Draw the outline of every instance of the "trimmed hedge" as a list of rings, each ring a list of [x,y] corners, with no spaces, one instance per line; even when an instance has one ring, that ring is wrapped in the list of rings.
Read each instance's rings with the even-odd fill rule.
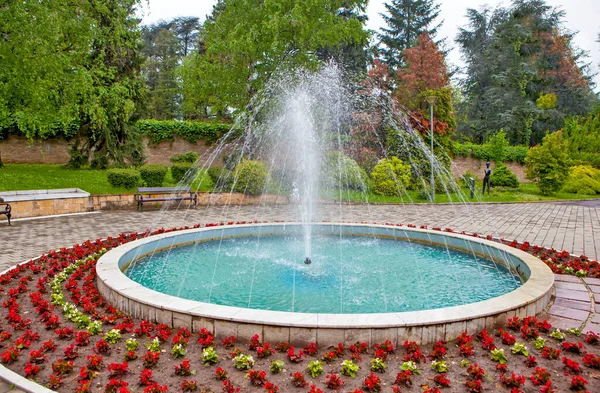
[[[145,165],[140,168],[140,174],[142,179],[148,187],[161,187],[164,182],[168,169],[165,165]]]
[[[234,173],[234,177],[236,180],[234,186],[234,191],[250,195],[261,195],[265,190],[265,185],[267,184],[268,176],[268,170],[263,162],[251,160],[244,160],[237,165]]]
[[[194,163],[199,159],[199,155],[196,152],[190,151],[187,152],[182,154],[176,154],[170,157],[170,161],[173,163],[189,163],[193,164]]]
[[[452,146],[453,150],[455,156],[462,156],[469,157],[469,156],[486,161],[492,161],[492,153],[489,144],[478,145],[469,143],[463,144],[455,141]],[[510,161],[517,162],[521,164],[525,164],[525,159],[529,150],[529,148],[525,146],[507,146],[505,150],[506,161]]]
[[[174,181],[178,183],[183,180],[189,170],[194,167],[193,174],[197,173],[198,168],[193,166],[193,164],[187,163],[176,163],[171,166],[171,175]]]
[[[164,141],[173,141],[176,135],[192,143],[196,143],[198,140],[203,139],[210,143],[217,140],[231,129],[231,124],[200,122],[181,121],[167,120],[163,121],[159,120],[141,120],[136,123],[136,126],[141,133],[147,136],[151,139],[152,143],[157,144]]]
[[[140,172],[134,169],[109,169],[107,172],[107,178],[110,185],[116,188],[131,188],[136,187],[139,183],[141,179]]]
[[[213,184],[213,189],[220,191],[229,191],[233,181],[233,176],[231,171],[225,168],[217,167],[212,167],[208,169],[207,173],[211,180]]]
[[[326,154],[321,170],[321,182],[323,187],[334,189],[340,188],[345,189],[363,190],[366,189],[369,177],[363,169],[353,159],[338,151],[333,151]]]
[[[490,178],[490,182],[492,186],[497,187],[502,187],[519,188],[519,182],[517,176],[509,170],[509,168],[504,165],[497,165],[494,169]]]

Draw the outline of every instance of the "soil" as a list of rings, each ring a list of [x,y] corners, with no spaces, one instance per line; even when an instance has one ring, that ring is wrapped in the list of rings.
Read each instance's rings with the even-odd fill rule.
[[[43,289],[43,299],[51,301],[49,279],[43,284],[37,283],[40,278],[53,276],[71,263],[104,247],[111,248],[143,235],[132,234],[115,239],[99,240],[48,254],[0,277],[0,300],[4,306],[0,310],[1,351],[3,360],[6,353],[27,330],[38,333],[40,339],[33,340],[29,348],[23,348],[15,361],[5,366],[24,376],[30,351],[40,348],[43,342],[53,339],[57,346],[56,351],[46,353],[48,360],[39,365],[40,371],[32,378],[42,385],[47,385],[53,373],[51,364],[64,357],[64,351],[75,339],[59,339],[54,328],[47,330],[29,295]],[[136,392],[151,391],[140,383],[140,376],[144,367],[142,358],[146,351],[145,345],[151,342],[159,327],[155,325],[150,335],[136,336],[127,323],[132,322],[135,328],[140,328],[141,321],[116,313],[99,298],[93,288],[83,286],[95,282],[95,260],[80,267],[77,272],[76,286],[63,284],[63,292],[67,301],[77,301],[79,310],[84,310],[85,304],[93,304],[90,310],[96,313],[95,318],[114,319],[103,324],[104,334],[114,327],[109,322],[117,323],[123,333],[119,342],[111,345],[110,353],[103,355],[103,366],[91,381],[89,392],[103,392],[111,379],[107,366],[112,363],[120,363],[124,361],[126,339],[135,336],[140,345],[136,351],[139,359],[128,362],[128,372],[121,379],[128,384],[126,391]],[[214,341],[219,360],[216,365],[206,366],[201,361],[202,348],[198,342],[199,334],[194,332],[189,339],[184,357],[175,360],[171,355],[172,341],[177,331],[173,331],[161,345],[160,360],[152,369],[152,379],[170,392],[182,392],[181,382],[185,380],[196,380],[199,392],[223,392],[222,381],[215,379],[215,370],[220,367],[227,371],[230,381],[243,392],[261,392],[266,390],[261,386],[253,386],[245,376],[248,372],[235,369],[232,363],[231,348],[225,348],[221,342]],[[285,353],[278,352],[265,359],[258,359],[256,351],[250,350],[247,344],[251,337],[239,337],[235,345],[244,353],[252,355],[256,361],[253,369],[267,371],[266,379],[279,387],[279,392],[309,392],[310,386],[299,388],[292,385],[291,377],[294,372],[303,372],[308,382],[325,392],[329,390],[325,384],[327,375],[331,373],[340,374],[342,361],[350,358],[352,352],[346,347],[344,354],[324,366],[324,373],[314,380],[305,372],[310,360],[319,360],[332,348],[318,348],[318,355],[305,357],[300,363],[289,362]],[[487,372],[482,382],[483,392],[506,392],[511,391],[500,382],[500,372],[495,369],[496,363],[490,359],[490,352],[482,348],[481,343],[474,338],[475,354],[468,357],[459,356],[456,340],[446,344],[448,351],[443,360],[448,361],[448,377],[451,387],[439,388],[443,392],[469,392],[464,383],[469,380],[465,367],[460,366],[462,360],[477,364]],[[550,372],[552,385],[556,392],[570,392],[572,375],[565,371],[562,360],[564,355],[578,363],[583,371],[579,374],[589,382],[586,388],[587,392],[600,392],[600,370],[583,366],[583,355],[563,351],[557,360],[543,359],[540,350],[535,349],[530,340],[523,339],[519,331],[505,329],[521,342],[526,344],[530,352],[537,360],[537,367],[544,367]],[[382,392],[392,392],[392,386],[398,386],[401,392],[422,392],[437,386],[433,379],[438,374],[430,368],[431,359],[426,357],[432,352],[432,345],[421,346],[420,350],[426,356],[418,366],[421,374],[412,376],[412,386],[393,385],[407,352],[400,342],[399,347],[386,359],[387,371],[375,374],[381,379]],[[73,370],[62,378],[62,384],[54,389],[60,392],[72,392],[85,391],[78,375],[80,369],[86,367],[86,357],[95,353],[95,344],[103,338],[102,334],[90,337],[89,345],[79,347]],[[535,386],[530,379],[536,367],[527,367],[524,363],[526,356],[511,354],[511,346],[503,344],[495,332],[489,332],[498,348],[504,349],[507,359],[507,375],[513,373],[527,377],[521,392],[540,392],[540,386]],[[376,355],[373,347],[357,363],[360,368],[355,378],[341,375],[343,393],[363,389],[363,382],[370,372],[370,361]],[[573,343],[582,343],[586,351],[600,357],[600,344],[592,345],[584,342],[584,336],[567,335],[566,340]],[[17,313],[24,319],[31,319],[31,325],[14,323],[8,320],[11,298],[18,304]],[[184,360],[189,360],[195,375],[185,377],[174,374],[174,368]],[[60,328],[70,327],[77,331],[75,324],[67,320],[59,309],[52,309],[51,313],[59,316]],[[284,360],[284,372],[272,374],[269,369],[273,360]],[[547,346],[561,350],[561,343],[544,332],[539,335],[547,340]],[[279,343],[269,343],[273,348]]]

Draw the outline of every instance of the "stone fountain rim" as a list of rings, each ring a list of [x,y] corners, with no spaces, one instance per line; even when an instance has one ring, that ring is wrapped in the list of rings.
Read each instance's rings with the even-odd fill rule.
[[[380,228],[387,230],[392,229],[406,233],[425,233],[431,236],[443,236],[460,239],[498,249],[519,258],[530,269],[530,276],[522,286],[501,296],[470,304],[437,309],[416,311],[366,314],[347,314],[303,313],[249,309],[198,302],[160,293],[145,287],[128,278],[119,267],[119,261],[128,252],[144,244],[196,232],[223,230],[230,228],[263,227],[273,227],[302,225],[298,223],[263,223],[226,226],[206,227],[174,232],[165,233],[134,241],[113,249],[101,257],[96,266],[98,286],[101,292],[110,303],[124,311],[162,321],[172,321],[172,325],[192,328],[194,319],[215,320],[254,325],[291,327],[318,329],[352,329],[406,327],[433,325],[441,325],[502,315],[517,310],[533,310],[527,315],[539,313],[549,302],[554,283],[554,276],[551,270],[539,259],[525,252],[506,245],[479,238],[453,233],[414,228],[372,224],[326,223],[317,223],[313,225]]]

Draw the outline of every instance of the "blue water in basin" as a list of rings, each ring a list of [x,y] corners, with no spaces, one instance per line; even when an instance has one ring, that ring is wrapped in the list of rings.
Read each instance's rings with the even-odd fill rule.
[[[379,313],[423,310],[460,305],[481,301],[507,293],[522,285],[521,280],[502,266],[476,256],[454,250],[412,242],[368,237],[315,236],[312,242],[312,264],[305,265],[304,244],[301,236],[266,236],[227,239],[197,243],[161,251],[132,263],[125,273],[129,278],[153,290],[187,299],[222,305],[256,309],[314,313]]]

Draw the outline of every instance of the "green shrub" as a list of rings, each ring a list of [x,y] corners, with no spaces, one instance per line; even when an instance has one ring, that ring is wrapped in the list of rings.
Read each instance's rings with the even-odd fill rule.
[[[469,157],[471,153],[470,146],[470,144],[466,144],[457,142],[453,142],[452,145],[452,151],[454,155],[454,156],[458,156]]]
[[[211,180],[213,184],[213,189],[220,191],[229,191],[233,180],[232,171],[225,168],[217,167],[212,167],[207,170],[207,173]]]
[[[89,159],[88,155],[79,151],[78,145],[73,145],[69,151],[69,155],[70,157],[68,161],[65,166],[70,169],[79,169],[83,166],[88,164]]]
[[[199,155],[196,152],[190,151],[182,154],[176,154],[170,157],[170,162],[173,163],[189,163],[193,164],[194,163],[199,159]]]
[[[561,130],[544,136],[542,143],[529,150],[526,160],[527,167],[526,172],[527,178],[537,183],[540,191],[543,195],[549,195],[561,189],[568,177],[570,161],[569,157],[568,142],[564,139]]]
[[[585,195],[591,195],[600,194],[600,170],[594,168],[590,166],[579,166],[570,167],[569,176],[563,188],[563,191],[573,193]]]
[[[231,129],[231,125],[219,123],[180,121],[167,120],[141,120],[136,123],[136,126],[141,133],[150,137],[152,142],[157,144],[163,141],[172,141],[176,135],[192,143],[196,143],[198,140],[203,139],[210,143],[215,141]]]
[[[501,163],[505,161],[507,155],[506,152],[509,143],[506,137],[506,133],[502,129],[489,139],[489,143],[488,150],[492,160],[497,163]]]
[[[368,179],[366,172],[361,168],[356,161],[340,152],[336,151],[327,153],[321,169],[321,181],[324,187],[337,189],[338,188],[361,190],[365,190]]]
[[[485,161],[492,161],[494,154],[490,145],[488,144],[479,145],[468,143],[465,144],[457,142],[452,143],[452,150],[455,156],[473,157]],[[508,161],[517,162],[521,164],[525,164],[525,159],[529,150],[528,146],[504,146],[504,161]]]
[[[168,169],[165,165],[145,165],[140,168],[141,179],[145,182],[146,186],[151,187],[160,187],[164,182]]]
[[[410,183],[411,170],[409,165],[404,164],[401,160],[396,157],[392,157],[389,159],[382,159],[374,168],[370,178],[373,180],[373,189],[376,194],[388,196],[400,196]]]
[[[496,187],[500,187],[519,188],[519,182],[517,176],[513,173],[512,173],[508,167],[502,164],[498,164],[494,169],[490,178],[490,182],[492,186]]]
[[[572,165],[589,165],[597,169],[600,169],[600,153],[579,152],[571,155],[572,159]]]
[[[268,179],[268,172],[265,164],[259,161],[249,160],[244,160],[236,166],[234,173],[234,191],[250,195],[258,195],[263,192]]]
[[[192,174],[191,172],[190,176],[196,175],[198,167],[194,167],[194,165],[189,163],[176,163],[171,166],[171,175],[174,181],[178,183],[182,181],[190,169],[194,168]]]
[[[464,185],[466,185],[466,187],[470,187],[471,183],[470,179],[472,178],[473,179],[476,181],[478,180],[478,176],[470,170],[468,170],[462,175],[461,179]]]
[[[107,156],[102,154],[103,155],[97,155],[91,160],[90,165],[91,169],[102,169],[102,170],[107,168],[109,163]]]
[[[139,183],[141,178],[140,176],[140,172],[134,169],[109,169],[107,172],[107,176],[109,184],[114,187],[119,188],[131,188],[136,187]]]

